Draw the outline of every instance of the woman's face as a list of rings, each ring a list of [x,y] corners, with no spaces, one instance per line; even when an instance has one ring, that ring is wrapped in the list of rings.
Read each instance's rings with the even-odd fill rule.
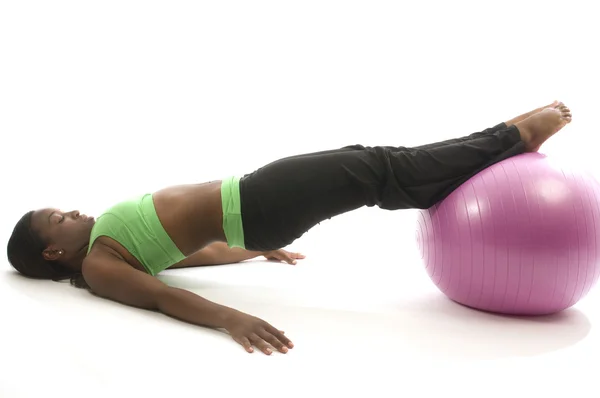
[[[49,261],[64,260],[72,257],[79,253],[88,245],[91,232],[95,222],[94,218],[85,216],[76,211],[64,212],[55,208],[47,208],[37,210],[32,214],[31,225],[32,229],[37,232],[42,240],[47,243],[46,249],[43,253],[44,258]]]

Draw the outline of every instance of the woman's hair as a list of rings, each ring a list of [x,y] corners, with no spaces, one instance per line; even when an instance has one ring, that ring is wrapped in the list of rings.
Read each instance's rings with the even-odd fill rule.
[[[38,279],[50,279],[54,281],[58,281],[69,279],[71,284],[75,287],[89,289],[89,287],[85,281],[81,272],[73,271],[54,261],[45,260],[42,254],[47,242],[44,242],[37,232],[32,229],[31,222],[33,211],[28,211],[17,223],[9,240],[7,248],[8,259],[11,265],[19,272],[25,276]]]

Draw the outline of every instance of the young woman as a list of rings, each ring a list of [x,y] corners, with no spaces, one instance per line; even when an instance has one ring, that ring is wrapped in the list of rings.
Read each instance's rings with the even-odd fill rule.
[[[259,256],[293,262],[303,256],[281,250],[321,221],[364,206],[376,206],[388,210],[431,207],[479,171],[501,160],[529,151],[537,151],[544,142],[571,121],[571,111],[562,103],[555,102],[483,131],[461,138],[413,148],[348,146],[340,149],[285,158],[267,165],[241,178],[231,177],[221,181],[169,187],[114,206],[95,220],[76,211],[65,212],[50,207],[26,213],[16,225],[8,244],[8,257],[12,266],[24,276],[57,280],[70,278],[75,286],[87,288],[96,295],[132,306],[157,311],[194,324],[224,329],[250,353],[256,347],[266,354],[272,354],[272,347],[285,354],[294,345],[282,332],[261,319],[209,301],[188,291],[168,286],[153,276],[166,269],[201,265],[232,263]]]

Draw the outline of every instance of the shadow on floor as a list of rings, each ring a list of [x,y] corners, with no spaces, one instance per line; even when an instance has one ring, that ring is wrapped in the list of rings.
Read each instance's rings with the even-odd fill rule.
[[[312,303],[304,299],[307,295],[326,297],[313,288],[304,290],[301,299],[293,299],[294,294],[283,287],[279,289],[255,286],[232,286],[209,281],[201,281],[181,276],[168,275],[161,277],[168,284],[194,291],[212,300],[225,303],[241,310],[248,310],[270,322],[284,325],[290,336],[305,334],[324,347],[351,341],[356,350],[366,346],[373,350],[385,350],[392,346],[401,350],[410,350],[420,356],[441,359],[495,359],[537,356],[568,348],[583,340],[590,333],[591,324],[586,315],[575,307],[556,314],[544,316],[508,316],[478,311],[453,302],[440,293],[428,293],[406,300],[402,297],[382,305],[354,310],[351,304],[344,308],[336,305],[328,305],[328,298],[319,303],[315,298]],[[337,301],[347,292],[336,290]]]
[[[336,347],[335,352],[350,344],[353,350],[389,351],[395,354],[409,353],[420,358],[476,360],[534,356],[546,354],[573,346],[584,339],[591,331],[591,323],[584,313],[574,307],[551,316],[527,317],[504,316],[474,310],[453,302],[440,294],[427,293],[407,299],[399,298],[381,305],[355,307],[334,305],[314,288],[294,292],[284,288],[225,284],[166,274],[160,278],[170,285],[193,291],[208,299],[259,316],[277,327],[283,328],[297,345],[304,340],[308,344],[300,344],[307,353]],[[81,290],[46,281],[33,281],[8,272],[6,280],[12,288],[31,299],[53,306],[77,296],[92,297]],[[351,296],[335,291],[338,303]],[[105,301],[105,305],[123,306]],[[307,297],[313,297],[312,303]],[[42,283],[46,288],[40,289]]]

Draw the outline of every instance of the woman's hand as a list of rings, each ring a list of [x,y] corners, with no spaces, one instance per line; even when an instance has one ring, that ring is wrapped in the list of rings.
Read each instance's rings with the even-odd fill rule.
[[[289,348],[293,348],[292,342],[285,336],[283,331],[278,330],[263,320],[253,316],[244,313],[238,312],[229,320],[225,328],[236,342],[243,346],[248,353],[254,352],[253,345],[267,355],[271,355],[273,351],[271,347],[282,353],[287,353]]]
[[[281,249],[276,250],[263,253],[264,257],[265,257],[269,260],[283,261],[296,266],[297,259],[303,259],[306,257],[299,253],[292,253]]]

